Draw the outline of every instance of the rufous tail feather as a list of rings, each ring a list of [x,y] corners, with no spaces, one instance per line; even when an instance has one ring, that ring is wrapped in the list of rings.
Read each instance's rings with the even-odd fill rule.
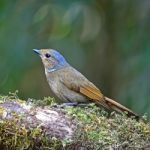
[[[131,110],[122,105],[115,101],[107,97],[105,97],[105,100],[108,106],[112,109],[118,112],[123,113],[121,112],[126,112],[128,116],[136,116],[134,117],[139,118],[139,116]]]

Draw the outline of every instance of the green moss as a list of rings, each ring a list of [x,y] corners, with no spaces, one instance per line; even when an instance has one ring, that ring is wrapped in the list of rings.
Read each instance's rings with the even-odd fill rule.
[[[63,141],[59,140],[60,139],[53,138],[49,139],[43,132],[43,131],[40,127],[30,128],[22,124],[22,117],[24,116],[15,113],[14,111],[13,113],[11,113],[13,119],[8,120],[2,119],[0,119],[0,149],[3,150],[18,150],[31,149],[43,150],[48,149],[53,150],[62,149],[63,147]],[[17,92],[13,93],[9,93],[9,96],[4,96],[0,95],[0,102],[3,103],[6,101],[16,101],[20,103],[24,103],[24,101],[20,100],[17,95]],[[35,105],[39,105],[42,104],[43,106],[50,103],[48,102],[51,101],[52,98],[43,98],[45,99],[40,101],[42,102],[38,102],[37,100],[37,104],[33,99]],[[1,106],[0,107],[0,115],[3,116],[3,113],[7,110]]]
[[[50,106],[55,104],[55,99],[50,97],[44,97],[44,99],[42,100],[38,100],[29,98],[27,102],[32,102],[32,104],[34,104],[36,106]]]
[[[0,149],[11,150],[16,150],[33,149],[42,149],[40,150],[49,149],[58,149],[58,148],[62,147],[62,143],[60,140],[54,139],[52,138],[51,140],[42,133],[42,129],[40,127],[32,128],[27,128],[23,125],[18,125],[19,120],[20,119],[16,117],[16,118],[10,121],[6,120],[2,122],[4,123],[0,123]]]
[[[149,143],[150,141],[150,130],[148,122],[147,125],[144,120],[137,121],[133,118],[129,118],[124,114],[117,114],[113,112],[113,113],[109,115],[106,111],[99,108],[92,104],[88,107],[83,108],[77,107],[66,107],[65,109],[67,113],[71,116],[75,117],[79,122],[78,129],[74,138],[74,142],[83,141],[84,145],[86,145],[86,143],[90,143],[92,145],[91,148],[96,149],[100,149],[98,148],[105,149],[110,147],[114,148],[125,149],[135,148],[134,149],[150,147]]]
[[[39,149],[43,150],[50,149],[50,150],[73,149],[81,147],[85,149],[92,149],[96,150],[101,149],[111,149],[109,148],[116,149],[145,149],[150,147],[149,142],[150,144],[150,123],[146,120],[142,119],[142,120],[137,121],[133,118],[127,118],[126,115],[113,113],[110,114],[101,108],[97,107],[93,104],[91,104],[85,107],[73,107],[57,108],[61,111],[72,118],[77,123],[78,127],[74,135],[73,140],[60,140],[53,137],[50,139],[44,134],[42,129],[39,127],[32,128],[28,128],[24,125],[20,124],[22,118],[14,113],[14,119],[9,121],[7,120],[0,120],[0,149],[10,150],[10,149],[14,150],[29,149]],[[50,105],[54,104],[54,99],[49,97],[50,98],[44,98],[44,100],[39,100],[37,101],[32,99],[28,100],[31,101],[36,105],[41,106]],[[17,96],[16,93],[14,94],[11,93],[10,96],[0,96],[0,101],[1,103],[7,99],[12,100],[16,100],[22,102]],[[1,106],[0,113],[3,113],[4,110]]]

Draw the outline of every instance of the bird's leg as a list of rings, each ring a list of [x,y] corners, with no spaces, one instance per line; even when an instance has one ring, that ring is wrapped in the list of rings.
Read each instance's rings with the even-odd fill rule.
[[[67,102],[69,103],[64,103],[61,105],[66,106],[74,106],[85,107],[89,104],[87,103],[83,102],[85,103],[77,102]]]

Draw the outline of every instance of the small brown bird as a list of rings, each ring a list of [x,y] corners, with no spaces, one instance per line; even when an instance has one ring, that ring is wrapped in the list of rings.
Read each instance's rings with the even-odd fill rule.
[[[72,67],[58,51],[51,49],[42,49],[40,50],[34,49],[34,53],[35,51],[41,58],[45,68],[45,72],[47,79],[48,82],[51,89],[55,94],[62,102],[67,103],[75,104],[82,103],[93,102],[106,108],[111,110],[111,109],[116,111],[119,112],[126,112],[128,116],[133,116],[137,117],[139,116],[129,109],[115,101],[103,95],[101,91],[91,82],[84,76],[78,71]]]

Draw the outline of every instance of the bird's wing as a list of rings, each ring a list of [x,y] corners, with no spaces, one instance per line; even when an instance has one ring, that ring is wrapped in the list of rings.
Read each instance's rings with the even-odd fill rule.
[[[98,103],[102,105],[108,109],[109,109],[108,105],[106,104],[105,99],[103,95],[99,89],[92,83],[80,73],[78,71],[74,70],[73,70],[71,71],[69,72],[71,73],[63,73],[63,77],[61,77],[61,81],[65,86],[71,90],[79,93],[87,97],[91,102]]]
[[[99,89],[92,85],[80,85],[79,89],[80,91],[79,92],[86,96],[90,98],[90,99],[99,100],[104,98],[102,93],[101,93]]]
[[[110,108],[107,104],[105,100],[104,96],[98,88],[91,84],[92,85],[88,85],[80,86],[80,93],[84,95],[89,98],[90,98],[91,101],[101,105],[108,109],[110,109]]]

